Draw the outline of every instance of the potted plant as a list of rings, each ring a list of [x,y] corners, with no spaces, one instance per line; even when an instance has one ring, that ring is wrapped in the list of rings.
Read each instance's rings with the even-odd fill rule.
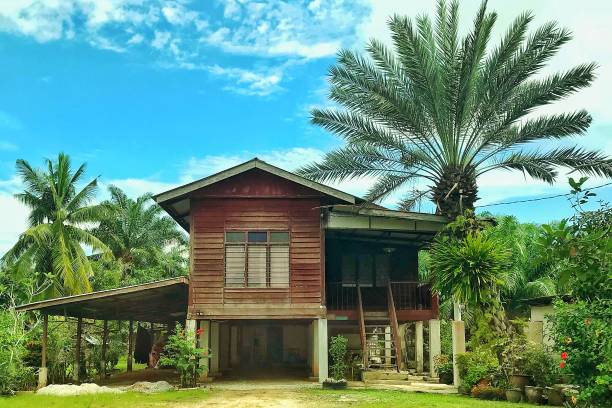
[[[453,384],[453,366],[451,358],[447,355],[441,354],[434,357],[434,367],[439,379],[439,382],[443,384]]]
[[[331,377],[323,380],[323,389],[345,389],[347,386],[347,382],[345,376],[347,365],[345,361],[347,351],[348,339],[343,336],[339,335],[331,338],[329,348],[329,353],[332,359],[331,372]]]
[[[526,372],[526,352],[528,347],[526,339],[522,337],[518,337],[506,347],[502,353],[503,367],[508,377],[508,382],[510,386],[510,389],[520,389],[523,393],[526,386],[530,384],[530,377]]]
[[[529,402],[538,404],[542,402],[544,389],[546,387],[550,387],[557,382],[559,377],[558,364],[552,354],[546,351],[542,345],[530,345],[525,354],[526,360],[525,367],[525,371],[533,380],[536,386],[526,386],[525,391],[526,397]]]

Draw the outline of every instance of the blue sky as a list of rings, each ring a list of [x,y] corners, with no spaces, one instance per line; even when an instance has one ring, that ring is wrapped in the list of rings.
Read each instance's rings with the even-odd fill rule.
[[[256,156],[289,170],[316,159],[340,143],[336,138],[307,123],[310,107],[327,105],[325,75],[340,47],[362,49],[368,37],[389,40],[385,22],[392,13],[413,15],[434,10],[434,1],[310,1],[212,1],[70,0],[45,1],[15,0],[0,2],[0,238],[0,253],[7,249],[25,227],[26,209],[11,197],[21,187],[14,171],[15,160],[22,157],[37,166],[60,151],[70,153],[75,163],[88,162],[90,178],[100,175],[103,184],[116,184],[133,195],[158,191],[207,175]],[[605,1],[588,1],[576,9],[576,2],[552,1],[491,1],[489,5],[500,13],[494,37],[498,38],[513,18],[525,9],[532,9],[536,16],[534,27],[553,18],[574,32],[575,38],[547,68],[547,73],[562,70],[583,62],[596,61],[600,66],[594,86],[554,106],[553,112],[587,108],[595,118],[588,136],[576,141],[584,146],[611,152],[612,112],[607,100],[612,88],[612,51],[601,39],[612,38],[612,7]],[[566,192],[566,183],[554,186],[533,182],[516,173],[494,173],[480,180],[482,204]],[[511,213],[526,221],[543,222],[569,215],[570,210],[564,198],[530,204],[493,207],[494,212]],[[478,3],[474,1],[461,2],[463,28],[469,27]],[[371,180],[344,182],[339,187],[357,195],[366,191]],[[612,189],[600,189],[602,198],[612,199]],[[606,180],[590,180],[591,185],[602,184]]]

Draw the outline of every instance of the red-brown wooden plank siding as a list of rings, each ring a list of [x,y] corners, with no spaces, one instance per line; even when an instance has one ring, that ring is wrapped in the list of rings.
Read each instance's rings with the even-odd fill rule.
[[[192,269],[190,275],[190,288],[189,311],[191,315],[222,316],[226,317],[235,315],[238,310],[248,310],[268,316],[302,317],[306,315],[320,315],[322,300],[322,263],[321,250],[320,198],[309,189],[263,173],[250,175],[248,179],[243,175],[217,184],[191,200],[191,233]],[[290,234],[290,282],[288,288],[224,288],[224,234],[226,230],[288,230]]]

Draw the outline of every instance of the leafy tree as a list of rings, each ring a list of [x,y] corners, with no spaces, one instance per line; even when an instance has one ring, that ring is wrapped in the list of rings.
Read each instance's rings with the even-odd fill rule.
[[[588,189],[583,189],[583,185],[587,179],[583,178],[577,181],[570,179],[572,197],[570,200],[576,213],[569,219],[563,220],[555,225],[543,225],[541,235],[538,243],[543,253],[543,257],[547,262],[554,263],[557,267],[560,284],[566,287],[571,294],[578,298],[588,301],[595,301],[599,299],[612,299],[612,209],[607,202],[600,202],[600,207],[592,211],[586,211],[584,207],[596,194]]]
[[[494,227],[487,229],[487,235],[503,243],[510,255],[509,262],[503,276],[504,284],[501,290],[501,300],[506,310],[514,314],[520,314],[525,309],[524,299],[543,296],[551,296],[557,294],[560,288],[557,277],[557,272],[554,264],[543,259],[543,250],[537,245],[541,229],[539,225],[528,223],[520,223],[515,216],[498,216]]]
[[[400,208],[407,210],[424,197],[431,198],[438,212],[453,219],[467,209],[473,209],[477,196],[477,178],[488,172],[500,169],[521,171],[533,178],[551,183],[556,181],[559,167],[591,175],[612,176],[612,160],[602,153],[577,147],[556,147],[549,141],[584,134],[591,122],[591,116],[584,110],[560,114],[533,116],[536,109],[554,102],[590,85],[594,77],[595,63],[583,64],[567,71],[543,78],[535,78],[548,61],[572,38],[570,32],[551,21],[527,35],[533,15],[527,11],[516,18],[496,47],[490,44],[491,33],[497,18],[497,13],[487,11],[486,0],[482,3],[470,32],[462,39],[458,33],[458,3],[439,0],[434,23],[428,16],[418,16],[416,20],[396,15],[389,19],[393,50],[374,38],[367,45],[368,58],[349,50],[341,50],[337,65],[330,69],[330,98],[345,109],[313,109],[312,122],[342,137],[347,145],[329,153],[322,161],[302,168],[299,173],[309,178],[324,182],[366,177],[378,178],[365,197],[373,201],[380,200],[404,187],[428,185],[407,193],[400,202]]]
[[[114,186],[109,186],[111,198],[101,204],[106,208],[106,214],[101,220],[99,225],[95,230],[95,234],[109,247],[118,263],[121,271],[121,281],[132,278],[138,278],[137,281],[148,281],[147,276],[166,277],[181,275],[185,269],[186,259],[184,255],[184,249],[187,242],[186,236],[178,229],[177,225],[173,219],[165,215],[163,209],[151,200],[151,194],[145,194],[135,199],[131,199],[120,189]]]
[[[9,264],[17,262],[22,257],[29,258],[34,266],[39,284],[48,280],[51,286],[45,291],[46,296],[73,295],[91,291],[89,277],[93,274],[91,264],[83,246],[87,246],[104,255],[110,255],[108,247],[94,235],[86,229],[87,225],[98,221],[102,217],[103,208],[98,205],[89,205],[94,199],[97,188],[97,179],[92,180],[79,190],[77,186],[83,179],[87,167],[84,163],[73,172],[69,156],[61,152],[56,161],[46,160],[46,171],[35,169],[25,160],[16,160],[17,171],[25,186],[25,191],[15,195],[18,199],[30,208],[29,227],[19,238],[17,242],[2,258],[3,262]]]

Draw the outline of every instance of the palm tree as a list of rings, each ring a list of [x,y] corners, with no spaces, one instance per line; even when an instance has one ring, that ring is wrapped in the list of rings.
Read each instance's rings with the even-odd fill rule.
[[[26,187],[22,193],[16,194],[16,198],[30,208],[29,228],[21,234],[17,242],[2,258],[3,263],[11,264],[22,258],[32,259],[39,281],[50,280],[50,285],[45,296],[72,295],[91,291],[89,279],[93,272],[84,245],[104,255],[109,253],[107,246],[83,227],[96,222],[102,217],[103,209],[98,205],[89,205],[95,196],[97,188],[97,179],[92,180],[78,191],[77,187],[86,172],[86,165],[82,164],[76,171],[72,170],[69,156],[60,152],[56,161],[46,159],[46,171],[35,169],[26,161],[21,159],[16,162],[17,171]]]
[[[107,216],[102,219],[99,225],[95,230],[95,234],[108,245],[114,256],[120,263],[123,279],[127,278],[135,268],[141,268],[159,264],[165,264],[167,260],[163,259],[165,254],[169,257],[175,256],[176,251],[165,250],[175,247],[184,246],[187,241],[185,235],[180,231],[172,218],[165,216],[162,208],[151,200],[151,194],[145,194],[135,199],[130,199],[119,187],[109,186],[111,198],[101,204],[107,209]]]
[[[504,243],[504,247],[510,252],[510,263],[504,274],[504,284],[501,290],[501,298],[506,310],[514,315],[525,310],[526,306],[524,300],[529,298],[555,295],[559,293],[565,293],[563,287],[559,283],[557,268],[553,263],[546,261],[544,251],[538,243],[538,238],[541,233],[541,227],[535,224],[521,223],[513,216],[496,217],[497,225],[486,232],[488,236]]]
[[[324,182],[366,177],[378,178],[365,197],[372,201],[381,200],[402,187],[413,186],[398,204],[401,209],[409,210],[419,200],[428,197],[434,202],[438,213],[454,218],[466,209],[473,209],[477,196],[477,178],[485,173],[499,169],[518,170],[536,179],[552,183],[557,179],[559,168],[599,176],[612,177],[612,160],[604,154],[574,146],[541,147],[544,140],[551,146],[557,141],[585,133],[591,122],[591,116],[584,110],[569,113],[531,116],[536,108],[550,104],[590,85],[594,78],[595,63],[582,64],[566,72],[543,78],[533,78],[571,37],[570,33],[553,22],[544,25],[527,36],[527,29],[534,16],[527,11],[516,18],[496,48],[488,45],[497,14],[487,11],[484,0],[476,16],[472,30],[463,39],[458,36],[458,3],[439,0],[435,23],[425,15],[414,20],[396,15],[388,20],[393,42],[393,50],[373,38],[367,46],[368,58],[346,49],[339,53],[337,65],[330,69],[330,98],[345,109],[313,109],[311,121],[346,140],[346,146],[328,153],[321,162],[308,165],[300,169],[302,176]]]

